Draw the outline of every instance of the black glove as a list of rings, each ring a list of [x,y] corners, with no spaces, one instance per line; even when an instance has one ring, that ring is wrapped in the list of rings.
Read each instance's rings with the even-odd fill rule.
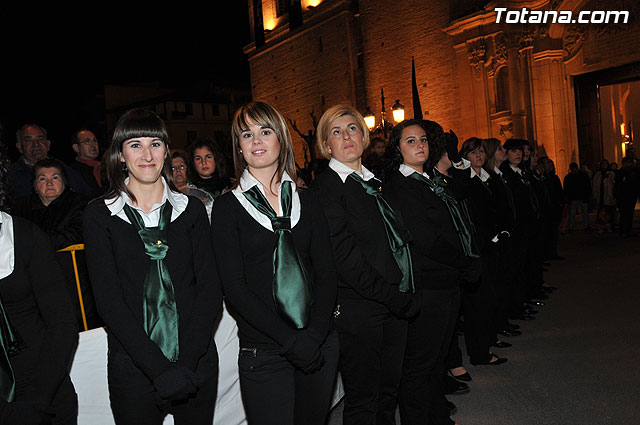
[[[468,261],[460,270],[460,277],[463,281],[471,284],[476,283],[480,279],[481,273],[481,263],[480,259],[476,258],[468,257]]]
[[[320,346],[320,342],[313,338],[306,332],[302,331],[295,336],[283,347],[282,353],[289,362],[304,373],[309,374],[321,368],[324,363],[324,358],[319,350]]]
[[[420,297],[416,294],[410,294],[393,291],[385,303],[390,312],[399,319],[409,319],[417,315],[421,308]]]
[[[50,425],[52,417],[54,413],[52,409],[42,404],[15,401],[7,404],[3,411],[0,420],[0,425]]]
[[[195,374],[189,369],[183,366],[173,364],[169,369],[154,379],[153,384],[160,398],[164,400],[175,400],[186,399],[191,394],[195,394],[197,391]]]
[[[448,133],[444,133],[446,141],[446,150],[449,158],[451,162],[455,164],[461,162],[462,158],[458,150],[458,139],[454,132],[450,129]]]

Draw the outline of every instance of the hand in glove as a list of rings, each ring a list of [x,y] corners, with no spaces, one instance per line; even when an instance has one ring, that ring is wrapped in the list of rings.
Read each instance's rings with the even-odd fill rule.
[[[449,158],[452,163],[456,164],[463,160],[459,153],[458,148],[458,139],[454,132],[450,129],[448,133],[444,133],[446,141],[446,150]]]
[[[409,294],[393,291],[391,296],[385,304],[391,313],[399,319],[409,319],[417,315],[421,308],[420,298],[418,294]]]
[[[6,404],[0,419],[0,424],[5,425],[50,425],[53,414],[54,413],[52,409],[42,404],[33,403],[27,402],[15,401]]]
[[[288,342],[283,348],[282,353],[289,362],[304,373],[309,374],[321,368],[324,363],[324,358],[319,350],[320,344],[317,340],[311,337],[307,332],[301,331]]]
[[[464,265],[460,271],[461,274],[460,277],[463,281],[471,284],[475,283],[480,279],[481,273],[481,263],[480,259],[476,258],[469,257],[467,264]]]
[[[160,398],[164,400],[175,400],[186,399],[191,394],[195,394],[197,391],[195,374],[189,369],[183,366],[173,364],[169,369],[153,380],[154,385]]]

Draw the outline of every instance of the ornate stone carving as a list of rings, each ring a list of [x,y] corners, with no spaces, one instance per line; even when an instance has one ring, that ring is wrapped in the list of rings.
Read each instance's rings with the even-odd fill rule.
[[[508,139],[513,137],[513,123],[511,122],[509,123],[504,125],[500,124],[500,129],[499,136],[502,138]]]
[[[570,59],[578,53],[585,39],[587,38],[589,30],[587,25],[568,25],[563,35],[563,46],[565,53],[565,60]]]
[[[481,74],[481,70],[484,65],[486,58],[486,47],[483,38],[472,43],[468,44],[468,59],[471,66],[473,67],[474,71],[475,78],[479,78]]]
[[[492,77],[494,75],[498,68],[507,63],[507,53],[506,44],[503,36],[500,34],[493,38],[493,53],[490,59],[490,73]]]

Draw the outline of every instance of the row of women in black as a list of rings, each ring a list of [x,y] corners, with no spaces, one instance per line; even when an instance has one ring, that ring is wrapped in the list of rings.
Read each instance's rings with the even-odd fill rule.
[[[169,139],[163,121],[149,110],[131,110],[119,120],[105,158],[111,189],[88,207],[83,217],[87,259],[98,310],[109,332],[108,376],[111,405],[117,424],[159,424],[170,411],[177,424],[211,424],[215,403],[217,356],[212,333],[224,293],[231,308],[237,312],[240,339],[239,356],[240,380],[248,421],[257,424],[323,424],[328,411],[337,367],[341,373],[345,391],[344,424],[394,423],[396,405],[400,404],[403,423],[451,423],[442,386],[445,360],[459,308],[459,281],[477,282],[481,268],[471,223],[445,169],[440,173],[435,164],[446,160],[443,131],[436,123],[408,122],[395,128],[389,151],[397,153],[383,193],[378,179],[361,165],[361,156],[369,141],[363,117],[352,107],[338,105],[327,110],[318,124],[318,148],[330,160],[328,169],[316,178],[309,193],[295,188],[295,165],[291,140],[284,118],[269,105],[256,101],[236,111],[232,131],[237,185],[215,201],[210,226],[202,202],[174,191],[170,178]]]

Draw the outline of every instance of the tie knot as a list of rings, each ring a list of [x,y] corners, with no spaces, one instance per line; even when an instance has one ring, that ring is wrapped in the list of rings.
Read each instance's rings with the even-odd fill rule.
[[[160,260],[164,259],[169,248],[166,239],[166,231],[162,231],[156,228],[150,229],[140,229],[138,232],[144,244],[146,254],[153,260]]]
[[[272,219],[271,217],[271,222],[273,229],[274,232],[283,231],[291,231],[291,221],[290,217],[273,217]]]

